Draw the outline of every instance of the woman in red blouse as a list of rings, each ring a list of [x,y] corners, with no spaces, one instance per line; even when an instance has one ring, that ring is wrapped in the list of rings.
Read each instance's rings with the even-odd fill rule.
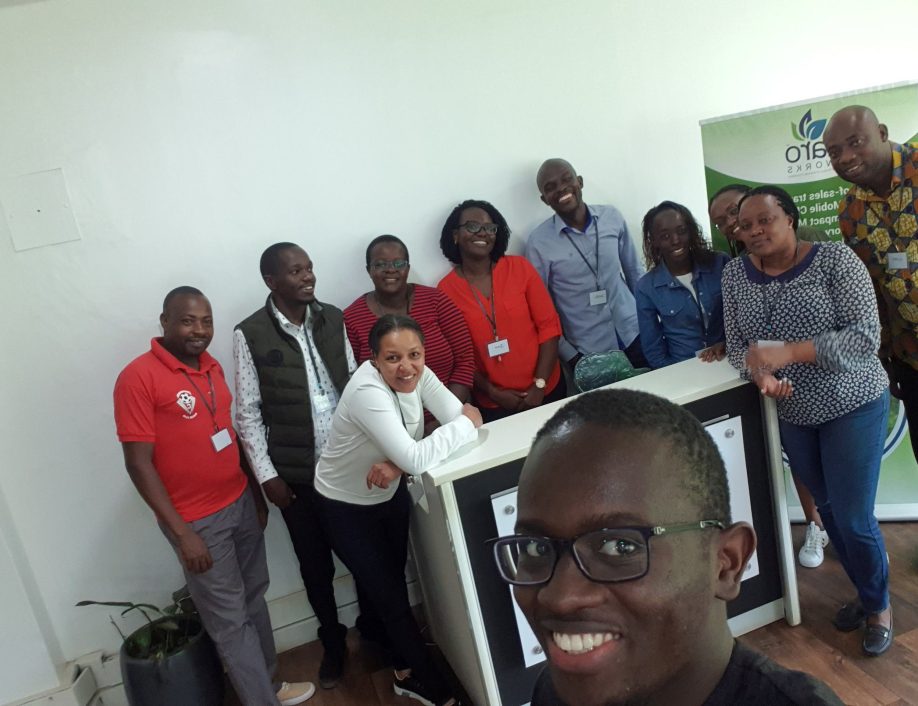
[[[466,321],[472,337],[476,367],[473,393],[485,421],[491,421],[563,398],[565,389],[559,384],[558,341],[562,328],[549,294],[535,269],[524,257],[505,255],[510,234],[506,221],[492,204],[478,200],[466,200],[453,209],[442,230],[440,244],[442,252],[456,267],[437,285],[458,307]]]
[[[460,401],[467,402],[472,388],[475,363],[470,335],[463,316],[449,298],[435,288],[407,282],[410,267],[408,251],[404,243],[395,235],[381,235],[371,241],[366,251],[366,268],[375,289],[360,296],[344,310],[346,331],[358,365],[373,356],[368,343],[369,332],[379,317],[385,314],[396,314],[409,316],[418,322],[424,335],[426,364]]]

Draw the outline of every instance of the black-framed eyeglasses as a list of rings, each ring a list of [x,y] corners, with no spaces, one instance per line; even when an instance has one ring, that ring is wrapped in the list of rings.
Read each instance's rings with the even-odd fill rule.
[[[379,272],[393,269],[400,271],[408,267],[410,262],[406,259],[396,259],[394,260],[377,260],[372,262],[370,266],[372,270]]]
[[[526,535],[518,535],[490,540],[493,545],[494,556],[501,578],[509,584],[517,586],[531,586],[545,584],[551,580],[560,557],[565,550],[570,551],[578,568],[587,579],[602,583],[622,582],[639,579],[648,573],[650,558],[649,538],[690,531],[714,528],[724,530],[725,524],[718,520],[703,520],[697,522],[664,526],[646,526],[598,529],[570,539],[563,539]]]
[[[459,228],[465,229],[469,234],[476,234],[483,231],[485,233],[489,235],[496,235],[499,229],[498,225],[493,223],[482,223],[475,221],[467,221],[459,225]]]

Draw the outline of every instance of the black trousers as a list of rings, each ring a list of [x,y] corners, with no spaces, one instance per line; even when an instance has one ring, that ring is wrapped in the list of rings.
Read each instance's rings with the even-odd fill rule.
[[[343,650],[347,628],[339,623],[336,600],[333,585],[335,570],[331,545],[319,516],[318,495],[311,484],[290,483],[296,498],[282,513],[298,560],[300,571],[309,602],[319,622],[319,637],[325,649]],[[361,615],[359,619],[371,623],[376,621],[375,612],[367,600],[359,583],[356,585]]]
[[[396,669],[410,668],[414,676],[440,700],[448,698],[449,692],[445,682],[433,663],[410,606],[405,577],[405,567],[407,559],[410,501],[405,482],[401,480],[394,496],[386,502],[373,505],[359,505],[337,501],[318,496],[322,521],[336,553],[365,591],[372,607],[383,624],[394,656]]]
[[[899,387],[901,398],[905,408],[912,448],[916,460],[918,460],[918,371],[908,364],[897,359],[893,359],[892,364]]]

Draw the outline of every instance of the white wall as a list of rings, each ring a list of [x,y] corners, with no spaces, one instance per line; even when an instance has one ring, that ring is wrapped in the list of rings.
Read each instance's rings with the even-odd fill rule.
[[[635,231],[646,208],[665,198],[683,201],[699,216],[705,205],[699,119],[917,77],[914,59],[896,38],[901,28],[918,25],[918,2],[879,0],[866,10],[862,0],[794,2],[465,0],[460,2],[267,0],[0,0],[0,179],[63,167],[83,240],[16,253],[0,218],[0,292],[3,300],[1,489],[7,498],[6,523],[23,547],[19,571],[37,587],[29,602],[0,603],[1,625],[19,609],[33,612],[52,664],[118,642],[103,613],[71,607],[80,598],[163,600],[181,581],[177,564],[124,473],[111,419],[111,388],[118,371],[156,335],[159,304],[165,291],[180,283],[200,286],[213,302],[219,332],[211,350],[231,369],[231,326],[261,303],[266,293],[257,273],[257,258],[266,245],[281,239],[302,242],[316,263],[321,297],[343,306],[370,285],[361,266],[365,242],[382,231],[400,234],[411,247],[414,280],[434,284],[447,269],[437,246],[438,231],[451,206],[465,197],[485,197],[500,207],[515,230],[514,244],[550,212],[538,200],[533,175],[542,158],[563,155],[584,175],[587,201],[617,203]],[[280,518],[276,514],[268,531],[274,598],[300,587]],[[47,674],[9,688],[3,670],[22,671],[16,663],[0,667],[0,702],[47,685]]]

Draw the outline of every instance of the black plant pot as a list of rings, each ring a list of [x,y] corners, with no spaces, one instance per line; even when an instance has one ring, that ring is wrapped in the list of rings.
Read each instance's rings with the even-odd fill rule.
[[[130,655],[139,633],[151,630],[150,626],[144,626],[130,635],[122,646],[120,656],[122,678],[128,702],[132,706],[222,706],[224,694],[224,678],[222,665],[212,642],[198,619],[188,616],[171,616],[153,621],[153,628],[167,621],[178,623],[186,634],[192,636],[183,648],[159,658],[140,658]]]

